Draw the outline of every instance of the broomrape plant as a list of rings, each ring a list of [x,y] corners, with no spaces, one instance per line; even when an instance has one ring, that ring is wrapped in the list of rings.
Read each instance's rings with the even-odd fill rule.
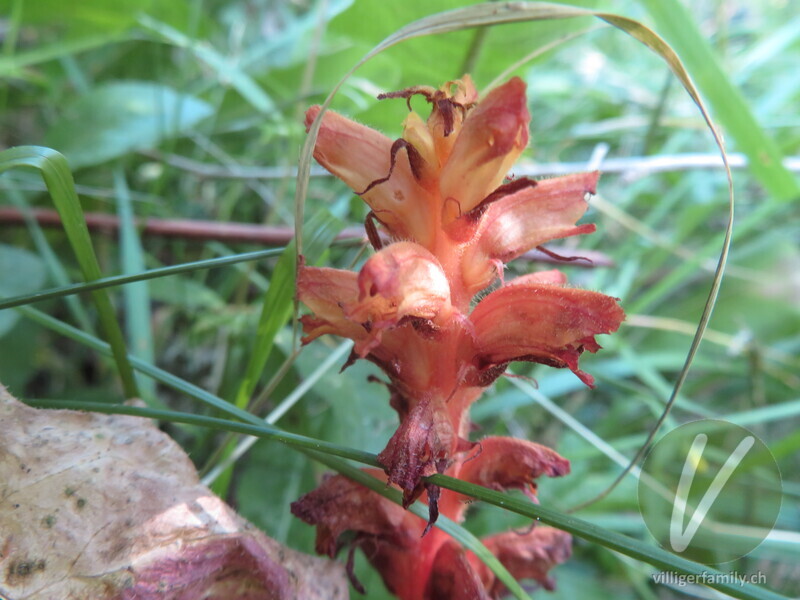
[[[397,141],[331,112],[324,114],[313,156],[348,185],[371,207],[366,223],[369,240],[376,251],[358,272],[300,265],[297,295],[312,313],[302,317],[305,344],[327,333],[349,338],[356,342],[348,364],[360,358],[373,362],[386,373],[391,405],[398,413],[400,425],[378,458],[385,471],[369,471],[402,491],[405,508],[418,499],[429,504],[428,524],[381,496],[341,476],[332,476],[292,505],[292,513],[317,528],[316,550],[333,558],[342,547],[341,534],[352,531],[349,562],[359,547],[393,593],[403,600],[499,598],[505,590],[488,568],[438,529],[430,529],[440,513],[462,522],[468,498],[428,483],[425,478],[437,472],[498,490],[520,489],[535,501],[537,477],[567,475],[570,462],[545,446],[521,439],[493,436],[470,442],[469,407],[512,361],[529,361],[572,370],[590,388],[594,380],[577,365],[581,352],[601,349],[594,336],[616,331],[625,316],[616,299],[600,293],[566,287],[566,277],[557,270],[537,272],[503,282],[504,264],[549,240],[594,232],[594,224],[575,224],[587,210],[586,195],[594,193],[599,173],[583,173],[539,181],[524,178],[505,180],[507,172],[527,145],[529,116],[523,81],[515,77],[480,100],[469,75],[436,89],[422,85],[378,97],[407,99],[410,111]],[[482,540],[516,578],[533,578],[546,588],[554,586],[547,570],[570,557],[570,534],[548,527],[536,527],[525,533],[505,532]],[[410,97],[421,94],[432,107],[427,121],[411,110]],[[307,127],[319,115],[320,107],[312,107],[306,114]]]

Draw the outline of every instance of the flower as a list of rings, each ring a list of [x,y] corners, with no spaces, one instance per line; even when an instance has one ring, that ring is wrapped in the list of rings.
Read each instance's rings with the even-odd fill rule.
[[[419,498],[430,506],[428,524],[385,499],[340,476],[333,477],[292,505],[294,514],[317,527],[317,550],[333,557],[340,548],[342,532],[353,531],[351,550],[361,548],[394,593],[403,600],[499,597],[505,589],[480,562],[431,525],[440,512],[459,522],[466,515],[466,497],[430,484],[425,478],[439,472],[498,490],[521,489],[534,500],[538,477],[567,475],[570,463],[549,448],[527,441],[495,436],[471,442],[468,408],[512,361],[529,361],[571,370],[590,387],[594,379],[579,368],[580,354],[601,349],[594,336],[615,332],[625,315],[615,299],[600,293],[567,287],[565,275],[553,269],[503,281],[504,264],[550,240],[594,232],[593,224],[576,224],[588,208],[585,197],[595,191],[599,173],[583,173],[545,180],[507,179],[508,170],[527,145],[529,117],[523,81],[516,77],[488,93],[480,102],[469,76],[437,88],[419,86],[378,96],[409,100],[409,111],[401,138],[395,140],[329,111],[323,115],[313,156],[360,195],[371,209],[366,226],[375,251],[358,272],[301,266],[297,280],[298,297],[312,312],[302,317],[305,343],[329,333],[355,340],[350,362],[363,358],[376,364],[387,374],[391,406],[398,412],[399,427],[377,458],[385,470],[379,475],[402,491],[404,508]],[[545,587],[553,587],[546,571],[569,556],[570,537],[559,531],[538,526],[526,535],[502,534],[488,538],[485,543],[517,577],[531,577]],[[427,120],[411,110],[410,98],[420,94],[432,107]],[[306,112],[307,126],[319,116],[319,106]],[[488,294],[484,291],[499,278],[502,284]]]

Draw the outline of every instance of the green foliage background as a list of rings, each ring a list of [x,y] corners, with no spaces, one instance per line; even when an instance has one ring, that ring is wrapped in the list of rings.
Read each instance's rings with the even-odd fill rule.
[[[120,237],[94,232],[92,240],[104,276],[257,250],[261,246],[140,236],[134,218],[200,219],[293,226],[294,168],[304,134],[304,108],[323,99],[346,71],[383,38],[420,16],[469,4],[452,0],[437,2],[210,0],[200,1],[0,0],[0,146],[45,145],[65,154],[74,173],[83,210],[117,215]],[[710,415],[748,426],[770,446],[784,473],[785,502],[776,529],[785,533],[725,569],[766,573],[768,586],[789,596],[800,593],[798,449],[800,445],[800,304],[797,177],[780,167],[780,157],[800,154],[800,79],[793,76],[800,53],[800,23],[786,1],[590,1],[572,3],[638,18],[672,42],[723,128],[729,151],[750,156],[752,168],[736,170],[737,227],[728,271],[706,340],[666,427]],[[724,230],[727,189],[722,170],[683,167],[667,172],[606,174],[589,217],[599,232],[576,243],[611,257],[614,267],[563,266],[573,284],[619,296],[630,317],[622,332],[603,341],[604,352],[583,359],[583,368],[598,378],[598,389],[588,392],[572,374],[545,368],[513,369],[536,379],[539,393],[501,380],[472,412],[482,434],[508,434],[549,444],[572,461],[573,473],[564,479],[540,482],[540,503],[563,510],[591,498],[613,482],[663,410],[703,307]],[[610,158],[716,152],[694,106],[660,60],[635,41],[589,19],[506,25],[415,39],[381,53],[348,79],[332,108],[397,137],[406,109],[403,101],[375,101],[378,93],[418,84],[436,85],[470,71],[480,89],[530,53],[582,32],[512,71],[528,81],[533,137],[523,163],[585,162],[605,144]],[[360,363],[341,374],[319,368],[340,342],[319,340],[294,358],[290,324],[292,261],[285,257],[197,271],[114,288],[111,295],[131,353],[244,408],[253,397],[262,399],[250,408],[262,416],[294,394],[303,380],[319,379],[278,421],[287,430],[370,452],[380,451],[397,424],[382,386],[365,382],[373,367]],[[123,396],[114,363],[10,310],[0,311],[0,381],[21,398],[119,402]],[[262,440],[214,484],[237,509],[276,539],[311,552],[314,531],[289,515],[288,503],[313,487],[324,469],[286,446]],[[25,225],[0,227],[0,296],[10,297],[83,279],[63,232]],[[560,586],[551,598],[666,598],[707,593],[699,588],[660,589],[648,578],[653,568],[586,542],[576,542],[574,559],[556,571]],[[364,258],[360,248],[329,244],[337,230],[362,223],[366,211],[349,190],[331,177],[314,177],[305,204],[318,245],[305,249],[317,263],[348,268]],[[635,480],[629,476],[610,496],[576,513],[592,523],[650,542],[636,506]],[[37,174],[16,170],[0,177],[1,205],[22,211],[53,206]],[[200,427],[166,424],[204,473],[214,468],[232,441]],[[101,330],[100,318],[85,297],[42,301],[37,307],[92,334]],[[479,504],[466,524],[476,535],[527,525],[525,518]],[[193,412],[208,410],[142,377],[138,389],[148,404]],[[372,598],[388,598],[377,576],[361,563],[357,570]],[[598,437],[558,419],[543,397],[566,411]]]

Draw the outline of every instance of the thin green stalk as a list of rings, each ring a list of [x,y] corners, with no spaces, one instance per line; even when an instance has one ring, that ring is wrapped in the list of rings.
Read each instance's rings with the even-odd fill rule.
[[[468,48],[463,62],[458,72],[454,74],[454,78],[460,77],[464,74],[473,73],[476,67],[482,50],[485,44],[486,38],[490,29],[489,27],[480,27],[475,30],[471,43]]]
[[[728,594],[736,598],[752,600],[779,600],[787,597],[761,587],[749,584],[739,584],[728,580],[722,572],[702,564],[685,559],[655,546],[648,545],[629,537],[597,526],[581,519],[492,490],[442,475],[433,475],[427,479],[432,483],[508,510],[569,532],[586,540],[647,563],[665,571],[698,576],[712,588]]]
[[[135,274],[114,276],[98,279],[88,283],[72,284],[0,300],[0,310],[6,309],[60,297],[69,296],[80,293],[93,291],[161,277],[220,267],[243,262],[257,260],[278,255],[286,248],[277,248],[197,261],[153,269]]]
[[[203,427],[277,441],[298,449],[306,449],[324,452],[331,455],[351,460],[374,467],[380,467],[376,455],[281,430],[266,423],[257,417],[251,422],[244,423],[225,419],[161,409],[95,402],[85,402],[68,400],[32,400],[27,403],[40,408],[66,408],[83,411],[144,417],[162,421]],[[146,374],[156,379],[157,369]],[[166,384],[167,379],[163,378],[162,382]]]

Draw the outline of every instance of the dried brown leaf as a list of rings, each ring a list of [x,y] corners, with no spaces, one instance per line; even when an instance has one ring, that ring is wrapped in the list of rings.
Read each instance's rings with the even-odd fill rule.
[[[179,446],[149,422],[140,418],[59,410],[36,410],[15,400],[0,387],[0,595],[15,600],[184,600],[343,599],[349,597],[343,569],[334,563],[288,550],[253,527],[199,482],[194,466]]]

